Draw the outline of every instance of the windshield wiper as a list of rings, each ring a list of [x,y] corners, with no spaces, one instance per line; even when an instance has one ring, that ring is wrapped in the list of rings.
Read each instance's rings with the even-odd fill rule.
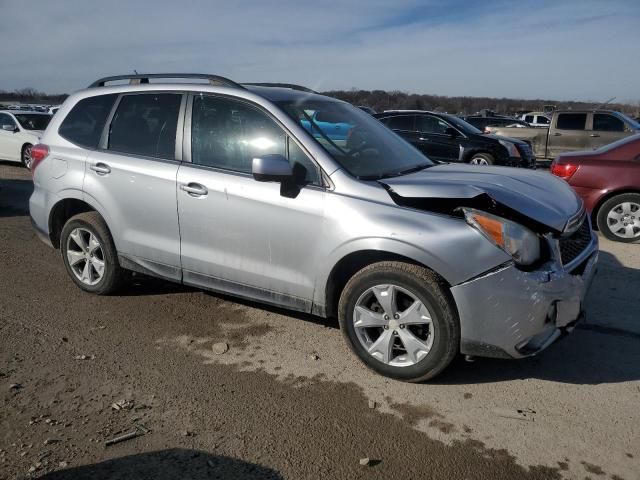
[[[431,164],[421,164],[399,171],[394,171],[386,172],[381,174],[373,175],[362,175],[357,177],[358,179],[363,180],[378,180],[386,178],[390,178],[404,175],[422,170],[434,166]]]

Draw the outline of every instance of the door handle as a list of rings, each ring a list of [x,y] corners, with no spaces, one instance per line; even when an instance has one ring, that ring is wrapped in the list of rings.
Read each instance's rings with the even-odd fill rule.
[[[600,135],[598,134],[593,133],[588,136],[592,137],[596,138],[594,137],[600,137]]]
[[[554,132],[553,135],[554,136],[562,136],[562,134],[558,132]]]
[[[192,183],[184,184],[180,185],[180,189],[188,193],[189,195],[198,197],[207,195],[208,191],[206,187],[200,184],[191,182]]]
[[[94,171],[99,175],[105,175],[110,173],[111,171],[110,167],[106,164],[99,162],[97,163],[92,165],[91,164],[89,168]]]

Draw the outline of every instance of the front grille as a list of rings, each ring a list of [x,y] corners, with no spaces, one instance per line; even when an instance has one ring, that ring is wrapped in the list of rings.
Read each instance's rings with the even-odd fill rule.
[[[584,251],[591,241],[592,233],[589,220],[585,217],[580,227],[572,234],[559,240],[559,244],[562,262],[564,266],[570,263],[575,259]]]

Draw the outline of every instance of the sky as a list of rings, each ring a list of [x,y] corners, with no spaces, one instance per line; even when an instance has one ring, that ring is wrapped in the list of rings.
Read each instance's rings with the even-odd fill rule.
[[[625,102],[640,102],[640,0],[420,0],[239,0],[233,1],[211,0],[0,0],[0,89],[9,90],[30,87],[50,93],[68,93],[83,88],[99,77],[137,72],[182,72],[211,73],[226,76],[236,81],[253,81],[298,83],[320,91],[335,89],[384,89],[427,94],[569,100],[604,101],[612,97]]]

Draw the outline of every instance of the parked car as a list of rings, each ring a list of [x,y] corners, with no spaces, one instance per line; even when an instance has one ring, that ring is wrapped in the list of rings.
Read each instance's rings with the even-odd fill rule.
[[[361,105],[359,105],[358,108],[359,108],[367,113],[371,114],[369,115],[373,115],[377,112],[372,108],[367,106]]]
[[[551,121],[548,113],[538,112],[528,112],[530,113],[523,114],[520,118],[531,126],[534,127],[549,127]]]
[[[489,128],[493,134],[511,136],[530,143],[538,161],[549,162],[560,154],[572,151],[595,149],[620,139],[640,132],[640,124],[627,116],[619,112],[605,110],[587,111],[575,111],[553,111],[551,119],[550,128]]]
[[[109,77],[69,97],[32,151],[34,190],[29,203],[34,228],[45,242],[62,251],[61,259],[72,281],[84,291],[106,295],[123,286],[125,269],[137,271],[194,286],[319,315],[338,318],[348,345],[363,362],[381,374],[408,381],[419,381],[438,375],[458,353],[516,359],[536,354],[572,328],[581,317],[583,300],[594,273],[598,254],[597,243],[581,201],[566,182],[546,173],[522,169],[435,164],[372,116],[345,102],[292,88],[247,86],[216,76],[158,74]],[[342,146],[315,124],[312,135],[303,120],[315,123],[308,111],[354,127]],[[134,80],[134,84],[109,86],[110,81]],[[189,83],[171,83],[178,76],[192,79]]]
[[[477,115],[473,116],[466,116],[461,118],[472,125],[485,133],[490,133],[489,127],[501,127],[526,128],[531,126],[524,121],[519,119],[503,116],[484,116]]]
[[[426,111],[410,110],[396,110],[373,115],[383,123],[404,138],[431,159],[440,162],[459,162],[480,165],[501,165],[531,168],[535,167],[535,160],[528,144],[519,140],[483,134],[480,130],[456,116],[447,114]]]
[[[561,154],[551,165],[551,172],[567,181],[584,201],[587,210],[603,235],[612,240],[623,242],[633,242],[640,239],[640,135],[633,135],[593,151],[574,152]]]
[[[317,110],[315,111],[300,111],[300,123],[309,133],[319,138],[327,137],[330,139],[341,143],[346,141],[349,134],[353,127],[353,125],[343,121],[343,117],[334,115],[331,111]]]
[[[33,145],[38,143],[40,137],[51,119],[51,115],[45,113],[13,111],[6,110],[0,112],[0,159],[9,161],[20,162],[26,167],[30,169],[31,161],[31,149]]]

